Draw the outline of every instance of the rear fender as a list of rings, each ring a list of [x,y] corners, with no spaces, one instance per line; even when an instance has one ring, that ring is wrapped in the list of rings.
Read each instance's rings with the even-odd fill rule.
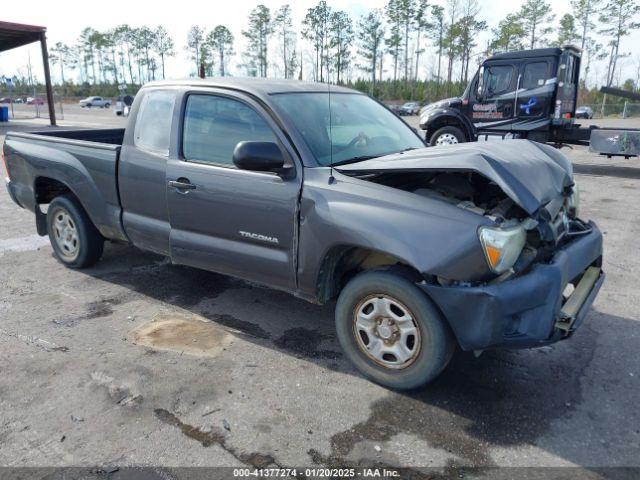
[[[109,202],[105,197],[88,170],[75,155],[86,154],[86,149],[64,146],[72,151],[59,148],[52,148],[40,142],[22,141],[18,138],[13,139],[9,136],[6,141],[9,152],[8,161],[13,162],[20,168],[12,168],[12,181],[21,186],[20,201],[28,209],[34,211],[38,228],[38,234],[42,232],[40,215],[44,215],[41,211],[38,203],[36,185],[39,179],[52,179],[66,186],[69,190],[78,200],[100,233],[107,238],[126,241],[126,237],[120,226],[120,207]],[[102,154],[112,153],[106,150],[92,149],[90,154],[98,157]],[[104,172],[105,176],[112,172]],[[112,181],[116,181],[115,176]]]

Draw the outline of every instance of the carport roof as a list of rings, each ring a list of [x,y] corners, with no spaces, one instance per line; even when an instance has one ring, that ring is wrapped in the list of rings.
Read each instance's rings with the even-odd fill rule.
[[[46,31],[46,27],[6,22],[0,21],[0,52],[8,50],[41,40],[41,34]]]

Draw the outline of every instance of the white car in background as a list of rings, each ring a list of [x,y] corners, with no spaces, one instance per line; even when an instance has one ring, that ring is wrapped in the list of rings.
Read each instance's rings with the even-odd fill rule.
[[[89,108],[93,107],[108,108],[111,106],[111,101],[102,97],[96,96],[92,96],[81,100],[79,103],[82,108],[86,107]]]

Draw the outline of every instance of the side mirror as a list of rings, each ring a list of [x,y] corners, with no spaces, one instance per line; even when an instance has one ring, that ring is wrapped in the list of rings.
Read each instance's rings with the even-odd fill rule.
[[[238,143],[233,152],[233,161],[236,167],[243,170],[267,172],[278,172],[284,168],[285,160],[281,150],[276,143],[270,142],[243,141]]]

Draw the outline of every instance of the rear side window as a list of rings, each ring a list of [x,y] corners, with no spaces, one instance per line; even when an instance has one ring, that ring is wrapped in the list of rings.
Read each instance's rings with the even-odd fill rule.
[[[266,122],[257,112],[247,105],[239,101],[228,98],[209,95],[190,95],[187,100],[184,119],[182,152],[185,160],[227,166],[233,166],[233,152],[238,142],[249,141],[277,142],[277,138]]]
[[[548,77],[548,62],[532,62],[534,63],[529,63],[525,66],[522,83],[521,87],[525,89],[532,89],[544,85]]]
[[[175,97],[175,93],[164,91],[152,91],[145,94],[140,107],[136,120],[134,135],[134,142],[136,146],[142,149],[161,154],[168,155],[171,126]]]

